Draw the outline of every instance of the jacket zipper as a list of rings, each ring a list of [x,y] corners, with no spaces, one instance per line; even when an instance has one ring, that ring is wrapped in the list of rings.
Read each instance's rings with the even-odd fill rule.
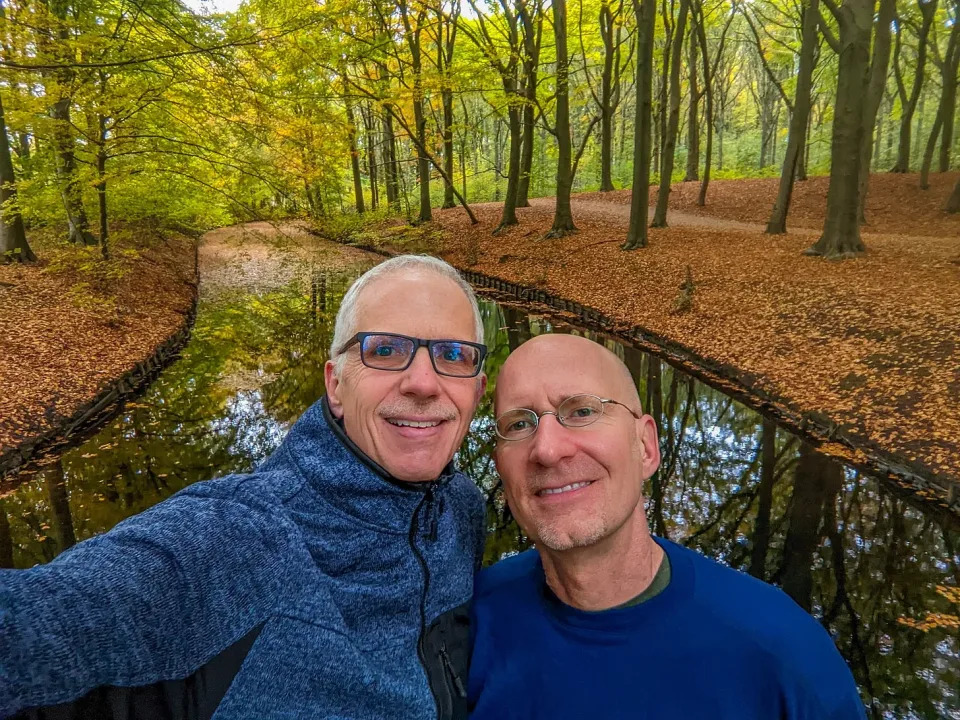
[[[442,642],[440,652],[442,661],[447,672],[459,697],[464,698],[468,695],[461,679],[457,673],[449,656],[446,649],[445,643]]]
[[[426,601],[428,593],[430,578],[429,571],[426,561],[417,545],[418,519],[421,511],[426,503],[429,511],[433,509],[429,506],[433,501],[433,484],[431,483],[427,488],[422,499],[418,504],[412,516],[408,539],[412,550],[421,568],[423,576],[423,588],[420,603],[420,626],[417,646],[419,659],[424,670],[427,681],[428,689],[434,698],[437,716],[442,720],[442,709],[440,705],[440,699],[434,695],[430,681],[430,675],[425,653],[426,625]]]

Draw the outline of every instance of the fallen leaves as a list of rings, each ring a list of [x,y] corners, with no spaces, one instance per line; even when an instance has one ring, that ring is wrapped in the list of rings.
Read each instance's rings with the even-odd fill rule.
[[[521,224],[492,237],[502,208],[497,204],[474,205],[481,224],[472,227],[460,210],[438,211],[435,216],[447,235],[437,251],[456,265],[545,290],[596,309],[625,326],[637,325],[683,345],[709,361],[738,369],[752,384],[800,412],[821,412],[833,423],[898,455],[907,464],[947,480],[957,480],[960,463],[960,268],[949,261],[960,253],[960,217],[945,215],[932,200],[924,206],[914,196],[915,175],[873,176],[870,212],[892,232],[866,235],[867,254],[841,263],[803,257],[800,252],[816,239],[817,230],[793,230],[788,235],[768,236],[761,225],[739,225],[764,220],[776,191],[776,181],[727,181],[711,184],[710,218],[672,211],[667,229],[650,229],[650,247],[632,252],[619,251],[629,220],[629,192],[575,196],[572,207],[579,232],[561,239],[543,239],[552,221],[553,199],[532,200],[533,207],[518,210]],[[823,223],[815,217],[815,189],[826,192],[825,179],[811,178],[797,205],[812,228]],[[671,313],[688,264],[696,284],[688,313]],[[932,192],[956,179],[935,177]],[[766,187],[770,202],[756,194],[756,187]],[[802,226],[796,217],[790,228]]]

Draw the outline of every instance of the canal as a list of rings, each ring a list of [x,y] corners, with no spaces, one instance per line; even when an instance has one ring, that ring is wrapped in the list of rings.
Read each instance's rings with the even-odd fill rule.
[[[642,351],[514,306],[482,302],[489,355],[485,369],[493,387],[499,368],[510,351],[528,338],[543,332],[577,332],[603,343],[623,358],[635,378],[645,409],[659,421],[663,462],[646,489],[648,519],[655,532],[783,588],[825,625],[849,663],[873,718],[960,718],[960,537],[956,523],[911,501],[893,487],[829,459],[744,405]],[[326,358],[338,304],[353,274],[314,274],[280,287],[218,294],[201,300],[193,336],[183,353],[135,402],[128,402],[107,425],[78,446],[26,470],[12,480],[17,489],[0,498],[0,567],[31,567],[149,507],[194,482],[254,468],[277,446],[295,419],[324,392],[322,365]],[[488,496],[487,563],[527,546],[505,508],[492,460],[492,407],[489,392],[461,449],[458,461]]]

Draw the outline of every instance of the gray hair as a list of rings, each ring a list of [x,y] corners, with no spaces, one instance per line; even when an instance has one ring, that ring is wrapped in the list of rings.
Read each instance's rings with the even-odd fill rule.
[[[341,352],[342,347],[357,333],[357,304],[362,293],[377,280],[391,274],[407,271],[426,271],[454,281],[463,292],[471,305],[475,321],[475,342],[484,343],[484,327],[476,297],[471,287],[452,265],[438,258],[425,255],[400,255],[378,264],[359,277],[349,288],[343,299],[336,317],[333,338],[331,344],[329,357],[335,360],[334,372],[337,377],[341,375],[347,356]]]

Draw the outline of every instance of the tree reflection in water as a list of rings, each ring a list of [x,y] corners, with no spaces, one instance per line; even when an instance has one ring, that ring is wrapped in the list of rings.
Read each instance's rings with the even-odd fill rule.
[[[895,489],[834,462],[738,402],[637,349],[600,339],[630,367],[646,411],[653,415],[660,429],[662,465],[646,487],[648,519],[655,532],[781,587],[825,624],[853,669],[874,718],[960,718],[958,631],[945,622],[924,632],[897,621],[959,611],[936,586],[960,586],[956,523],[911,504]],[[323,393],[323,371],[336,314],[350,275],[320,275],[311,282],[262,293],[225,296],[202,302],[193,336],[183,355],[135,402],[129,403],[108,426],[79,446],[17,477],[18,489],[0,499],[0,567],[30,567],[148,507],[193,482],[252,468],[275,448],[293,421]],[[499,369],[510,351],[532,336],[548,331],[575,332],[597,340],[593,333],[562,326],[513,306],[484,302],[482,308],[488,346],[488,389],[458,459],[488,497],[487,563],[529,546],[508,512],[490,455],[494,443],[492,397]]]

